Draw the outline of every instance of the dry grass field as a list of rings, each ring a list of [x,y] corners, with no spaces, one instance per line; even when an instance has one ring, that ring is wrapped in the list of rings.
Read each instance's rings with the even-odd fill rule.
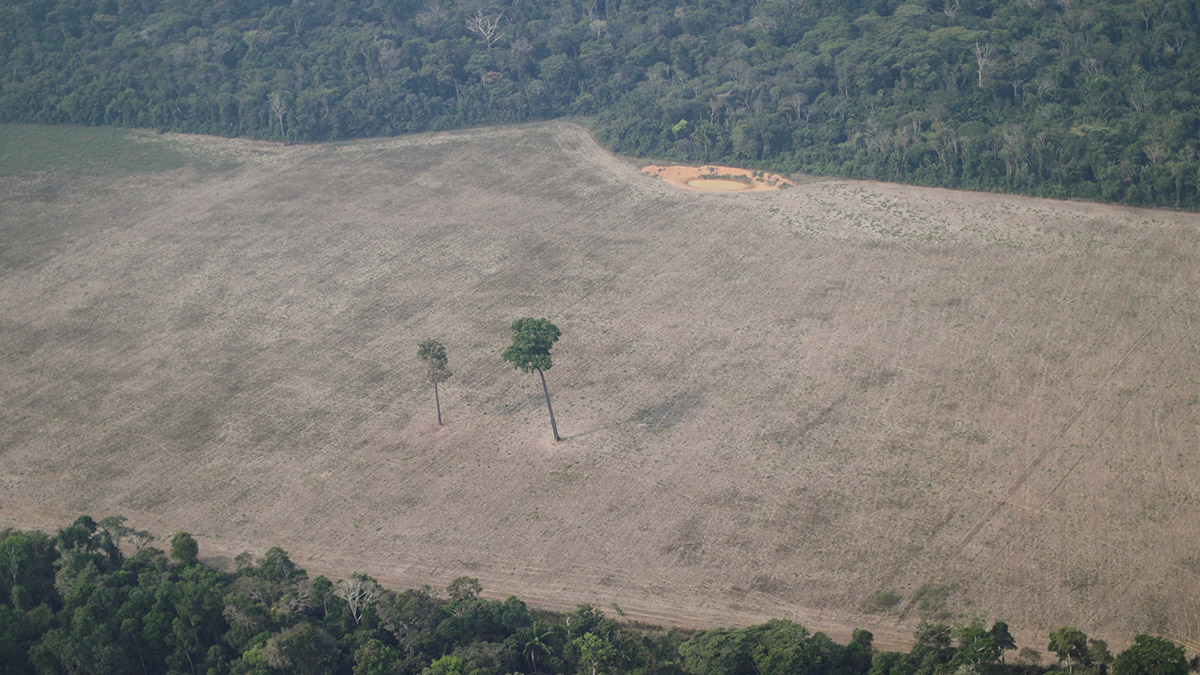
[[[394,586],[443,585],[459,575],[477,576],[492,595],[516,594],[550,609],[616,603],[633,618],[694,628],[790,617],[844,640],[855,626],[870,628],[883,646],[901,646],[920,617],[959,619],[975,613],[1011,622],[1021,645],[1045,651],[1045,633],[1065,623],[1120,644],[1138,630],[1168,635],[1197,649],[1200,628],[1200,216],[842,180],[806,182],[776,193],[712,194],[678,189],[603,151],[577,126],[549,124],[329,145],[295,146],[182,136],[130,135],[128,145],[161,147],[187,159],[147,171],[73,172],[65,165],[0,173],[0,526],[56,528],[79,514],[120,514],[161,536],[187,529],[214,559],[281,545],[312,571],[341,576],[361,569]],[[537,377],[518,373],[500,359],[513,318],[550,317],[563,331],[548,380],[564,442],[553,444]],[[415,358],[418,341],[431,336],[446,344],[455,377],[442,387],[443,429]]]

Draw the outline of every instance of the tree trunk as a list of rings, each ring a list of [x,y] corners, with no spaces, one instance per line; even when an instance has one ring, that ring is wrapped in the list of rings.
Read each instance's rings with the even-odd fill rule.
[[[443,425],[442,420],[440,409],[440,399],[438,391],[438,386],[436,382],[434,383],[435,389],[435,402],[437,406],[437,415],[439,427]]]
[[[561,439],[558,433],[554,415],[543,371],[541,369],[537,369],[542,383],[550,417],[554,439],[556,442],[561,440]]]

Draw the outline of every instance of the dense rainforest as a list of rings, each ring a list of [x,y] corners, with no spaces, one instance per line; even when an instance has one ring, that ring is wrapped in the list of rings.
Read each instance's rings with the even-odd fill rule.
[[[1034,674],[1069,672],[1084,675],[1184,675],[1200,666],[1200,657],[1188,663],[1184,649],[1164,638],[1139,634],[1130,647],[1114,658],[1106,644],[1072,627],[1062,627],[1048,636],[1049,665],[1040,667],[1041,654],[1027,646],[1006,665],[1004,654],[1017,648],[1006,623],[920,623],[910,654],[874,650],[870,633],[860,629],[845,646],[784,619],[742,629],[715,629],[689,635],[621,622],[585,604],[565,615],[531,611],[515,596],[502,601],[482,598],[479,581],[463,576],[450,583],[443,597],[426,588],[393,593],[362,573],[334,582],[322,576],[311,578],[278,547],[257,558],[246,552],[235,559],[236,572],[222,571],[201,562],[196,539],[181,531],[170,540],[169,554],[148,545],[153,537],[125,525],[125,518],[110,517],[97,522],[85,515],[53,535],[9,529],[0,532],[0,673],[320,673],[454,675],[502,673],[638,673],[668,675],[837,675]]]
[[[1200,4],[1193,0],[627,0],[7,0],[0,9],[0,121],[111,125],[294,141],[330,140],[568,117],[588,123],[600,140],[619,152],[667,160],[735,164],[773,170],[1192,209],[1200,207]]]

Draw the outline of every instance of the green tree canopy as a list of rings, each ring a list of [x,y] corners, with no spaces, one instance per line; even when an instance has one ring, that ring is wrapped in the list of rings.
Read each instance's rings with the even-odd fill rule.
[[[1133,644],[1117,656],[1112,666],[1113,675],[1187,675],[1189,667],[1184,648],[1162,637],[1140,634],[1135,637]]]
[[[546,371],[552,367],[550,349],[561,336],[561,332],[555,325],[545,318],[537,319],[527,317],[514,321],[511,326],[512,334],[512,344],[503,351],[502,356],[516,368],[526,373],[534,371]]]
[[[678,647],[683,671],[689,675],[748,675],[754,672],[755,665],[752,656],[753,643],[745,632],[720,629],[699,632]]]
[[[483,589],[478,579],[473,577],[461,576],[451,581],[447,588],[448,595],[453,603],[462,604],[477,600]]]
[[[951,673],[1039,673],[1037,653],[1027,650],[1020,660],[1026,667],[1001,669],[994,665],[1008,628],[985,630],[980,621],[958,626],[922,622],[911,654],[874,651],[871,633],[859,630],[845,647],[792,621],[778,620],[744,628],[701,631],[686,639],[674,631],[643,630],[635,623],[621,622],[586,604],[569,613],[538,612],[536,619],[519,599],[486,600],[477,579],[463,576],[448,584],[449,599],[437,598],[428,587],[394,593],[361,574],[333,583],[321,575],[313,579],[280,548],[269,549],[257,565],[244,564],[229,574],[199,562],[174,565],[163,551],[150,547],[117,561],[84,541],[89,519],[66,526],[60,538],[34,532],[0,531],[0,577],[13,592],[0,598],[0,671],[7,673],[125,672],[268,673],[561,673],[565,674],[640,673],[663,675],[947,675]],[[1185,675],[1189,667],[1183,647],[1163,638],[1140,634],[1113,664],[1113,675]],[[1107,647],[1070,626],[1053,632],[1050,648],[1086,675],[1102,675],[1109,660]],[[172,539],[176,561],[195,557],[194,539],[182,532]],[[106,519],[110,528],[123,520]]]
[[[425,376],[427,381],[434,386],[438,423],[440,427],[443,423],[440,407],[440,396],[438,392],[438,385],[451,377],[452,373],[448,368],[448,360],[445,346],[435,339],[430,338],[419,343],[418,358],[424,362],[426,366]]]
[[[996,621],[993,625],[990,631],[996,641],[996,645],[1003,651],[1008,651],[1016,649],[1016,645],[1015,640],[1010,631],[1007,622],[1001,621]]]
[[[1194,209],[1200,206],[1200,118],[1196,84],[1200,71],[1200,11],[1195,0],[838,0],[764,0],[752,3],[555,0],[492,3],[423,1],[214,3],[196,0],[161,3],[114,0],[7,0],[0,17],[0,121],[121,126],[287,140],[333,140],[587,115],[598,138],[617,152],[696,163],[742,162],[763,169]]]
[[[447,366],[448,360],[445,346],[437,340],[431,338],[419,342],[418,356],[426,365],[426,380],[435,385],[450,378],[452,374]]]
[[[561,331],[546,318],[536,319],[527,317],[514,321],[511,325],[513,343],[502,352],[502,357],[516,368],[526,373],[536,370],[541,380],[552,426],[553,437],[556,442],[561,440],[557,427],[545,378],[544,372],[552,367],[550,349],[561,335]]]
[[[1049,639],[1048,650],[1058,656],[1059,660],[1067,662],[1069,671],[1073,672],[1073,668],[1076,663],[1086,663],[1088,659],[1087,635],[1075,627],[1063,626],[1051,633]]]
[[[998,643],[995,635],[984,627],[981,621],[975,620],[966,625],[958,627],[954,634],[959,645],[954,659],[960,664],[971,666],[979,673],[999,663],[1002,654],[1002,650]]]
[[[170,544],[170,556],[173,561],[182,566],[195,565],[198,559],[198,545],[194,538],[188,533],[180,531],[176,533],[172,538]]]

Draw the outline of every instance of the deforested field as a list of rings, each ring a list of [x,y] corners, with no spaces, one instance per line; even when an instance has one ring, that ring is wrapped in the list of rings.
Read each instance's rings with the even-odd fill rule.
[[[212,558],[281,545],[310,570],[336,576],[362,570],[393,586],[444,585],[458,575],[478,576],[487,591],[558,609],[587,602],[653,622],[697,628],[789,617],[843,639],[858,625],[873,630],[882,646],[900,646],[920,618],[959,620],[974,613],[1011,622],[1020,644],[1044,651],[1046,632],[1067,623],[1120,645],[1138,631],[1157,632],[1197,647],[1200,629],[1200,215],[839,180],[810,181],[776,193],[710,194],[677,189],[604,152],[580,127],[558,123],[338,144],[301,146],[131,132],[7,127],[0,150],[0,526],[57,528],[80,514],[120,514],[163,537],[187,529]],[[512,320],[548,317],[564,332],[547,377],[564,442],[553,444],[539,381],[500,360]],[[416,359],[417,342],[432,336],[446,344],[454,377],[442,387],[443,428]]]

